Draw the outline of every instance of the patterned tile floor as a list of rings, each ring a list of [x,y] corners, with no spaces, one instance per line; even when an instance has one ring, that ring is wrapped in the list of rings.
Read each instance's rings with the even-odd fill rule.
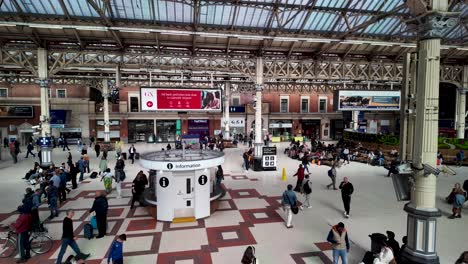
[[[227,149],[224,167],[226,175],[224,183],[228,191],[220,203],[219,210],[209,217],[192,223],[177,224],[158,222],[149,215],[146,208],[138,207],[130,209],[130,190],[132,177],[127,178],[123,191],[123,197],[117,200],[115,191],[108,196],[110,208],[108,222],[108,234],[104,238],[88,240],[83,238],[83,226],[90,220],[88,210],[93,202],[95,190],[103,190],[103,184],[97,179],[86,179],[77,190],[73,190],[65,203],[61,205],[59,218],[45,222],[55,243],[52,251],[46,254],[33,257],[28,263],[50,264],[54,262],[59,250],[59,241],[61,234],[61,222],[67,209],[75,209],[74,225],[76,234],[79,234],[78,243],[83,252],[91,253],[91,258],[85,263],[105,263],[109,247],[117,234],[126,233],[128,238],[124,246],[125,254],[125,263],[155,263],[159,264],[178,263],[209,263],[222,264],[239,263],[245,248],[250,245],[254,245],[261,263],[276,264],[293,263],[331,263],[331,249],[325,239],[331,225],[343,220],[348,227],[352,244],[349,263],[358,263],[363,256],[364,248],[371,246],[367,234],[393,229],[399,239],[404,233],[406,215],[401,209],[405,203],[396,203],[390,180],[382,177],[385,172],[381,169],[359,164],[351,164],[340,170],[341,176],[348,175],[355,184],[356,192],[352,205],[351,219],[343,219],[341,203],[338,192],[330,191],[323,187],[328,181],[326,174],[326,167],[311,166],[313,187],[312,208],[302,212],[294,217],[292,230],[284,227],[284,213],[280,207],[281,194],[288,183],[293,184],[296,179],[288,177],[287,182],[281,182],[281,167],[275,172],[245,172],[240,166],[242,149]],[[7,202],[0,204],[0,224],[12,223],[16,218],[16,213],[12,211],[17,203],[11,196],[16,197],[18,202],[26,185],[21,179],[8,177],[5,175],[23,175],[31,161],[21,161],[17,167],[10,166],[0,170],[0,180],[5,181],[5,186],[0,185],[0,197]],[[279,154],[279,165],[287,168],[288,175],[292,175],[299,163]],[[452,263],[458,251],[447,251],[441,243],[437,243],[442,249],[444,263]],[[131,165],[127,163],[127,175],[135,175],[141,168],[138,163]],[[156,145],[136,145],[141,153],[146,149],[161,149]],[[441,179],[447,187],[462,178]],[[44,204],[40,210],[41,219],[45,219],[49,213]],[[458,228],[467,223],[465,218],[459,221],[450,222]],[[54,151],[54,160],[60,160],[63,156],[62,151]],[[439,232],[440,239],[446,239],[453,227],[446,233]],[[14,263],[14,259],[0,259],[0,263]],[[91,167],[96,169],[97,161],[94,156],[91,162]],[[446,219],[441,219],[440,229],[444,229]],[[69,248],[66,255],[74,253]],[[451,252],[455,256],[450,257],[446,252]],[[4,189],[7,187],[16,191]]]

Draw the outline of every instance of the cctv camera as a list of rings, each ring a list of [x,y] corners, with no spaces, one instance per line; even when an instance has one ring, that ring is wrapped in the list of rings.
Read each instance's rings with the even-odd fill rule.
[[[431,166],[427,164],[423,164],[424,174],[426,176],[430,175],[428,174],[432,174],[436,176],[438,176],[439,175],[441,171],[438,169]]]

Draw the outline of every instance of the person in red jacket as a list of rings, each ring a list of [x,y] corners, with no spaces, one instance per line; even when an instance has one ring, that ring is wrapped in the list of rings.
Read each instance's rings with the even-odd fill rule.
[[[30,253],[29,232],[32,226],[32,215],[22,206],[18,206],[18,210],[20,214],[17,220],[13,225],[15,230],[18,235],[18,245],[19,251],[21,258],[17,260],[17,263],[22,263],[27,262],[28,259],[31,258]]]
[[[302,185],[303,179],[304,181],[305,174],[304,169],[302,164],[300,164],[298,169],[296,173],[296,174],[292,175],[298,177],[296,187],[294,189],[295,192],[301,192]]]

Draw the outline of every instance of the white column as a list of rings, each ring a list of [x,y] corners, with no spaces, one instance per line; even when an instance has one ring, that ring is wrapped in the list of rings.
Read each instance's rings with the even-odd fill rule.
[[[352,129],[356,131],[357,129],[358,131],[359,125],[359,121],[358,123],[359,116],[359,112],[361,111],[352,111]]]
[[[263,78],[263,60],[262,56],[257,58],[256,69],[256,85],[255,83],[256,94],[255,123],[255,143],[260,144],[263,142],[262,133],[262,100]]]
[[[224,105],[225,109],[224,110],[224,119],[225,125],[224,123],[225,128],[224,133],[224,139],[229,140],[230,138],[230,125],[229,127],[230,121],[230,110],[229,112],[230,104],[230,89],[231,83],[226,81],[225,86]]]
[[[104,142],[110,142],[110,131],[109,124],[110,126],[109,115],[109,106],[108,97],[109,99],[108,80],[106,79],[105,78],[102,82],[102,93],[104,100],[103,104],[104,120]]]
[[[405,205],[405,210],[408,214],[407,228],[408,244],[403,254],[403,259],[410,263],[439,264],[439,258],[436,251],[437,231],[436,233],[437,217],[441,216],[440,210],[436,206],[436,176],[429,170],[423,169],[429,166],[435,168],[438,145],[439,84],[440,72],[440,53],[441,33],[448,25],[453,25],[452,21],[447,21],[447,13],[439,13],[447,10],[447,0],[432,0],[430,5],[434,11],[421,18],[418,47],[418,60],[415,131],[413,145],[414,154],[412,167],[415,183],[411,195],[411,202]]]
[[[40,117],[41,125],[41,137],[50,137],[51,133],[50,124],[50,109],[48,93],[49,87],[48,73],[47,56],[47,50],[43,49],[44,48],[39,48],[37,53],[38,61],[38,73],[40,88],[41,115]]]
[[[39,48],[37,53],[38,65],[38,73],[40,89],[40,93],[41,113],[40,117],[41,127],[41,137],[42,137],[40,149],[41,149],[41,167],[48,167],[52,162],[52,142],[50,145],[46,145],[46,142],[50,140],[51,135],[50,120],[50,109],[48,93],[49,88],[48,71],[48,60],[47,49]]]
[[[457,132],[457,138],[462,139],[466,138],[465,137],[465,126],[466,104],[466,92],[468,89],[468,65],[464,66],[463,74],[463,78],[462,87],[457,91],[456,112],[456,120],[457,126],[456,128]]]

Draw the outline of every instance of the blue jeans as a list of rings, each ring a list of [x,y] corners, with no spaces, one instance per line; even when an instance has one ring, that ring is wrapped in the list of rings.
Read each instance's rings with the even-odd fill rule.
[[[343,264],[347,264],[347,250],[345,249],[333,249],[333,264],[338,264],[339,257],[341,257],[342,263]]]
[[[303,162],[302,166],[303,164],[304,170],[307,170],[307,173],[311,173],[309,171],[308,164],[304,164]]]
[[[245,159],[244,158],[245,170],[249,170],[249,161]]]
[[[81,181],[79,182],[83,181],[84,177],[84,170],[81,170],[80,173],[79,181]]]
[[[56,264],[61,264],[62,262],[62,260],[67,248],[67,246],[70,246],[75,252],[77,256],[81,255],[81,252],[77,244],[73,238],[63,238],[62,241],[61,249],[57,258]]]

